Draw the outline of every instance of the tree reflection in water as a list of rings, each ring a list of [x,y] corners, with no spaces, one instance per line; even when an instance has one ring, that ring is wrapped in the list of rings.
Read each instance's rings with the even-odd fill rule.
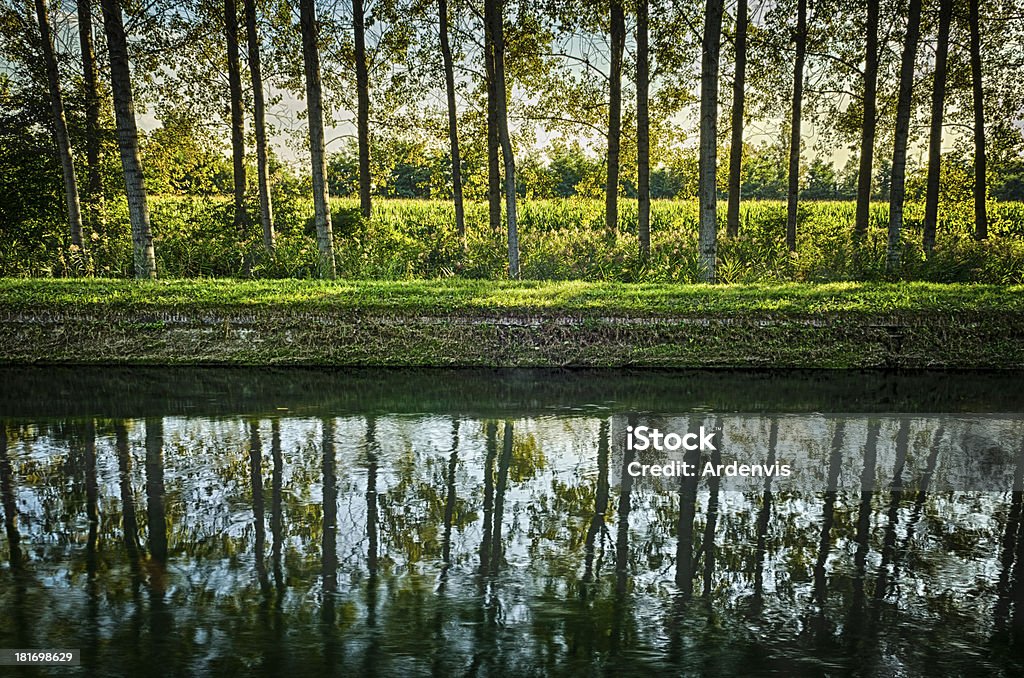
[[[643,421],[639,414],[514,412],[498,418],[457,413],[390,413],[202,416],[9,420],[0,427],[0,489],[5,529],[0,610],[12,623],[0,628],[0,646],[81,647],[84,674],[131,674],[156,663],[168,674],[357,675],[678,672],[719,675],[753,670],[814,674],[837,672],[961,673],[976,669],[1009,675],[1019,672],[1024,608],[1024,429],[1014,415],[986,417],[867,413],[838,417],[811,413],[683,414],[675,426],[722,428],[720,449],[679,455],[689,463],[781,463],[802,450],[816,467],[793,479],[758,476],[742,487],[714,478],[636,478],[628,470],[638,456],[622,444],[621,428]],[[959,455],[979,436],[1010,456],[1004,491],[955,491],[949,483]]]
[[[7,540],[7,558],[10,568],[10,577],[13,581],[8,584],[9,592],[5,598],[8,602],[8,609],[4,611],[4,617],[10,619],[14,632],[11,636],[11,642],[3,646],[11,648],[31,648],[32,640],[31,628],[35,625],[28,608],[27,590],[33,583],[23,566],[23,555],[21,545],[21,536],[18,525],[19,513],[16,497],[15,478],[8,448],[7,422],[0,418],[0,499],[3,507],[5,532]]]
[[[336,667],[339,663],[335,606],[336,602],[338,561],[337,556],[337,485],[336,468],[335,431],[333,419],[328,418],[321,421],[322,435],[322,492],[321,557],[322,568],[321,581],[321,600],[320,611],[323,639],[324,675],[335,675]]]
[[[99,626],[101,585],[98,569],[99,562],[98,541],[100,524],[99,503],[99,489],[97,477],[96,432],[94,420],[88,419],[83,423],[84,471],[84,480],[86,496],[86,515],[88,527],[86,551],[86,594],[87,602],[85,620],[85,638],[82,648],[84,665],[96,665],[100,633]]]
[[[754,587],[752,612],[756,615],[761,613],[764,599],[764,570],[767,547],[768,530],[771,515],[772,497],[772,486],[773,476],[767,476],[764,482],[764,490],[756,524],[756,540],[754,574]],[[768,467],[774,465],[777,460],[778,428],[778,419],[771,419],[768,443],[768,452],[765,463]]]
[[[865,582],[867,567],[867,559],[870,548],[869,542],[878,448],[878,440],[881,423],[877,420],[871,420],[868,424],[867,437],[863,453],[863,464],[860,482],[860,502],[857,514],[855,541],[856,547],[854,558],[853,593],[847,624],[848,631],[845,635],[845,639],[849,645],[856,647],[864,631]]]

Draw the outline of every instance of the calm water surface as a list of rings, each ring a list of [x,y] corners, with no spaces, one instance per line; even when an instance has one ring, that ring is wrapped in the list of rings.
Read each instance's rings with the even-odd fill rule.
[[[80,648],[83,666],[34,670],[43,675],[679,675],[930,675],[976,673],[1018,675],[1024,670],[1023,398],[1021,374],[754,373],[519,371],[365,371],[0,368],[0,490],[6,538],[0,541],[0,648]],[[790,463],[790,478],[633,478],[629,462]],[[682,433],[703,426],[716,431],[717,450],[695,454],[630,451],[625,446],[625,426],[644,424]]]

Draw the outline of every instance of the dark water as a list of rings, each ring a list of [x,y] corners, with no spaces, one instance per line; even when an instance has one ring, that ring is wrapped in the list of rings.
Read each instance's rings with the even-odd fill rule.
[[[0,371],[0,486],[6,538],[0,542],[0,648],[80,648],[80,668],[18,669],[49,675],[735,675],[739,674],[866,675],[1021,674],[1024,636],[1024,434],[1021,374],[732,373],[501,371],[319,371],[6,368]],[[672,461],[791,465],[790,477],[632,477],[629,464]],[[671,431],[715,430],[716,448],[700,454],[627,450],[625,427],[645,424]]]

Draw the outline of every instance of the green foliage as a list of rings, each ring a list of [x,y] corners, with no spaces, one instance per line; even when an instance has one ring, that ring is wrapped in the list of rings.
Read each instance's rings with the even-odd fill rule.
[[[371,149],[372,194],[386,198],[449,198],[451,194],[451,166],[447,148],[414,136],[394,134],[373,137]],[[517,160],[516,176],[517,194],[528,199],[577,197],[600,199],[604,194],[606,163],[600,154],[584,147],[579,141],[556,138],[542,150],[534,148]],[[745,145],[741,178],[743,199],[781,200],[786,198],[788,189],[788,151],[781,145]],[[698,168],[696,148],[676,145],[663,148],[651,167],[651,195],[653,199],[686,198],[696,196]],[[802,169],[800,200],[854,199],[856,193],[856,162],[838,171],[830,161],[816,157]],[[328,163],[328,181],[331,195],[338,197],[356,196],[358,192],[358,152],[353,141],[331,156]],[[468,148],[463,159],[464,190],[468,198],[486,199],[487,165]],[[958,201],[962,192],[964,168],[948,157],[942,183]],[[924,198],[924,170],[919,168],[911,176],[908,187],[909,195]],[[621,195],[636,198],[635,176],[629,177],[623,174],[620,184]],[[719,196],[725,199],[728,180],[728,163],[721,162],[718,171]],[[719,158],[729,157],[727,147],[719,148]],[[878,179],[884,190],[886,178]]]
[[[47,257],[47,252],[56,244],[48,241],[54,238],[60,239],[59,231],[53,222],[54,213],[59,220],[66,212],[60,166],[57,160],[52,136],[45,125],[47,112],[38,101],[4,74],[0,72],[0,197],[0,226],[4,235],[0,240],[0,262],[15,259],[39,261]]]
[[[990,186],[991,195],[998,200],[1006,200],[1019,201],[1024,200],[1024,158],[1017,157],[1007,162]]]
[[[147,190],[154,194],[162,194],[200,196],[229,193],[233,187],[231,160],[221,152],[219,140],[181,112],[165,114],[162,126],[143,137],[140,150],[145,169]]]
[[[595,197],[603,191],[604,169],[600,161],[585,154],[577,141],[576,142],[571,144],[560,143],[555,145],[548,154],[549,158],[546,173],[553,185],[549,193],[540,193],[546,197],[568,197],[578,195],[585,195]]]
[[[610,240],[604,229],[604,204],[600,199],[522,200],[520,211],[522,274],[525,279],[689,283],[701,280],[697,256],[697,204],[691,200],[655,200],[652,206],[652,245],[649,259],[638,258],[636,202],[621,201],[619,235]],[[333,199],[332,212],[339,275],[352,279],[474,278],[499,279],[506,277],[504,233],[489,230],[486,203],[471,201],[466,203],[467,241],[464,252],[455,231],[451,202],[396,199],[376,201],[370,219],[361,219],[355,198]],[[316,277],[317,253],[311,206],[302,181],[284,180],[274,188],[278,244],[273,255],[263,252],[257,231],[239,235],[233,228],[230,202],[226,197],[152,197],[151,214],[160,277]],[[720,278],[725,283],[884,281],[887,205],[875,203],[867,237],[859,244],[853,238],[854,202],[822,201],[800,203],[797,255],[789,254],[784,243],[786,208],[782,201],[750,201],[743,203],[739,238],[720,238]],[[1024,279],[1024,203],[990,203],[991,239],[981,244],[972,239],[973,208],[970,202],[943,206],[937,246],[931,259],[925,259],[920,245],[923,205],[911,202],[906,211],[902,279],[943,282],[1021,283]],[[127,207],[123,201],[107,203],[104,232],[89,239],[85,252],[69,252],[63,222],[45,221],[33,248],[19,249],[19,231],[6,229],[0,237],[0,274],[7,276],[129,276],[131,263]],[[249,206],[253,224],[258,222],[255,201]]]
[[[832,164],[816,157],[807,170],[805,186],[800,192],[801,199],[808,200],[834,200],[842,198],[855,198],[855,194],[843,196],[840,192],[840,179]]]
[[[450,160],[440,151],[430,146],[422,139],[398,136],[393,138],[375,139],[371,149],[371,171],[373,194],[387,198],[423,198],[447,196],[450,191]],[[341,151],[330,156],[328,163],[328,182],[331,195],[344,197],[358,195],[359,180],[358,149],[354,140]]]
[[[756,152],[750,147],[744,149],[744,160],[741,172],[741,194],[744,198],[755,199],[781,199],[786,196],[788,159],[784,148],[780,145],[763,147]]]

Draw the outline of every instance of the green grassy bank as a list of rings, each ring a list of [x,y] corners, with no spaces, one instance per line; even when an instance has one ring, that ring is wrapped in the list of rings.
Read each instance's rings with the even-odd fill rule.
[[[909,368],[1024,368],[1024,286],[856,283],[723,286],[565,282],[405,281],[268,281],[192,280],[145,283],[109,280],[0,280],[0,363],[405,365],[761,367],[812,368],[904,367]]]

